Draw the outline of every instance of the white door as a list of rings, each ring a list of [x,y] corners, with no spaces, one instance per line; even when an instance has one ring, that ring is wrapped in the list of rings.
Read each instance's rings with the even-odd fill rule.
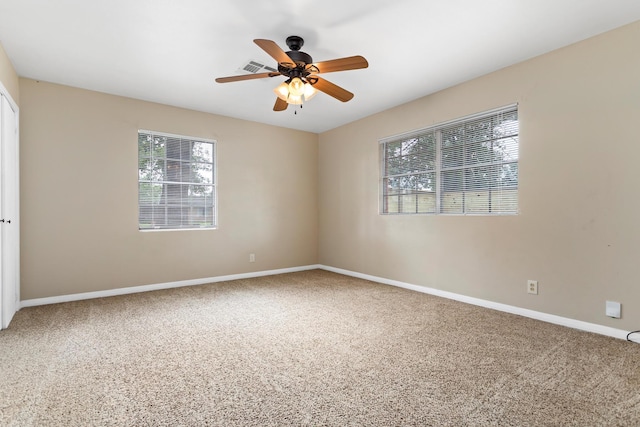
[[[17,109],[4,95],[0,94],[0,224],[0,329],[6,328],[19,307],[19,181],[18,121]]]
[[[6,301],[4,285],[2,262],[4,235],[4,230],[3,223],[0,223],[0,330],[6,328],[9,322],[5,322],[5,314],[8,310],[5,307],[5,299]],[[4,214],[3,211],[4,204],[3,197],[3,181],[4,170],[2,166],[4,158],[3,154],[4,128],[4,116],[2,112],[4,105],[4,96],[0,91],[0,217]]]

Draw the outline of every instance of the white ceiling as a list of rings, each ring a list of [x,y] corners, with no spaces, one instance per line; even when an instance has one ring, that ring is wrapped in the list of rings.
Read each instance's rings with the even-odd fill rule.
[[[20,76],[291,128],[319,133],[504,67],[640,19],[640,0],[270,0],[0,0],[0,41]],[[353,100],[343,103],[322,93],[311,100],[295,116],[293,106],[283,112],[272,112],[275,97],[272,90],[284,77],[219,84],[213,78],[243,73],[237,70],[250,59],[275,67],[275,61],[251,41],[257,38],[271,39],[286,51],[285,38],[290,35],[299,35],[305,39],[303,50],[319,61],[361,54],[369,61],[369,68],[321,75],[326,79],[356,94]]]

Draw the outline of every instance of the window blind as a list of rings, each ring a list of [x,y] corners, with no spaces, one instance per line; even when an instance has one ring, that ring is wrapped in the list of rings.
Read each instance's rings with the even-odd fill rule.
[[[518,171],[519,127],[517,105],[452,121],[381,141],[381,214],[415,214],[424,213],[447,214],[515,214],[518,208]]]
[[[216,227],[215,148],[214,141],[141,130],[138,134],[139,212],[139,229],[167,229],[212,228]]]

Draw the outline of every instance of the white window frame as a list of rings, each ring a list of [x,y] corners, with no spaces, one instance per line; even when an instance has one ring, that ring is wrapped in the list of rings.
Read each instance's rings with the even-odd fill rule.
[[[514,215],[519,214],[518,199],[519,130],[518,103],[463,117],[424,128],[384,138],[379,141],[380,151],[379,214],[384,215]],[[464,160],[461,165],[445,168],[443,154],[443,132],[455,127],[473,123],[476,121],[513,113],[517,116],[518,127],[514,136],[516,141],[511,150],[515,147],[515,160],[493,160],[482,163],[468,163]],[[477,187],[472,190],[466,188],[466,174],[476,168],[486,167],[493,171],[492,167],[507,165],[515,165],[515,186],[511,177],[511,184],[498,187]],[[414,144],[419,137],[432,142],[436,147],[421,151],[413,157],[426,158],[423,168],[416,170],[416,165],[407,166],[407,170],[395,170],[396,174],[389,172],[393,167],[393,161],[408,155],[398,154],[387,160],[387,144]],[[461,212],[447,211],[448,207],[443,206],[444,195],[451,197],[452,191],[446,192],[443,188],[448,179],[444,179],[446,173],[460,171],[462,184],[462,189],[456,191],[462,195]],[[389,182],[396,178],[409,177],[418,183],[420,177],[427,174],[434,175],[433,191],[423,185],[422,189],[404,187],[395,194],[388,194]],[[472,203],[464,201],[467,195],[486,192],[486,212],[483,205],[473,212]],[[497,208],[492,206],[492,192],[496,193],[499,191],[509,192],[504,198],[505,202]],[[466,160],[467,143],[463,142],[453,153]],[[415,203],[416,211],[405,210],[403,204],[404,197]],[[420,197],[428,201],[430,195],[436,198],[434,202],[422,203],[424,211],[420,211]],[[389,202],[396,197],[395,205],[390,208]],[[428,162],[434,163],[431,167]],[[415,202],[411,198],[415,196]]]
[[[209,139],[140,129],[138,134],[138,229],[143,232],[154,231],[205,230],[217,229],[218,225],[217,198],[217,141]],[[165,192],[169,185],[182,186],[210,187],[212,194],[212,199],[205,198],[204,206],[191,205],[188,200],[184,203],[185,199],[181,193],[180,197],[181,218],[179,223],[169,223],[169,213],[165,210],[165,220],[163,224],[147,226],[142,223],[142,207],[152,207],[154,203],[146,204],[142,203],[141,183],[150,183],[162,185]],[[167,157],[166,150],[163,157],[156,158],[164,162],[162,180],[142,179],[140,171],[141,159],[151,158],[155,159],[152,153],[149,157],[141,156],[141,135],[148,135],[155,137],[178,139],[182,142],[211,144],[211,162],[205,161],[194,162],[191,158],[192,153],[190,150],[190,160],[171,158]],[[168,162],[191,165],[196,164],[211,166],[211,183],[204,183],[180,179],[172,181],[166,180],[166,170]],[[193,224],[193,218],[188,214],[185,222],[184,209],[192,209],[202,207],[207,221],[207,210],[210,209],[210,224],[200,225]],[[165,209],[169,208],[169,203],[165,203]],[[212,206],[207,205],[210,201]]]

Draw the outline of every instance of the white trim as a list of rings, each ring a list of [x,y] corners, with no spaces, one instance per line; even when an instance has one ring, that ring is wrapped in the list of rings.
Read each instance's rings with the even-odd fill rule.
[[[433,124],[423,128],[415,129],[397,134],[384,137],[378,140],[379,144],[410,138],[429,131],[435,128],[447,126],[459,122],[471,120],[487,116],[507,110],[515,108],[520,105],[516,102],[508,105],[470,114],[465,116]]]
[[[138,231],[143,233],[154,232],[164,232],[187,231],[193,231],[214,230],[218,230],[218,228],[216,227],[200,227],[198,228],[170,228],[172,229],[152,228],[138,229]]]
[[[362,279],[398,287],[466,303],[526,317],[550,323],[620,339],[626,340],[627,334],[631,331],[626,331],[610,327],[545,313],[519,307],[463,295],[428,287],[415,285],[394,280],[379,277],[324,265],[320,265],[319,268],[329,271]],[[631,337],[633,342],[640,342]]]
[[[109,297],[137,293],[182,287],[200,285],[219,282],[266,276],[303,271],[322,268],[318,265],[309,265],[296,267],[236,274],[198,279],[187,280],[121,288],[99,291],[79,293],[50,297],[31,299],[21,301],[20,308],[76,301],[89,299]]]
[[[17,113],[19,109],[19,107],[15,101],[13,99],[10,93],[6,88],[2,82],[0,80],[0,93],[2,93],[7,99],[13,110]]]
[[[137,134],[144,133],[151,134],[155,135],[168,137],[173,138],[188,139],[192,141],[211,143],[216,144],[217,140],[200,137],[196,137],[169,133],[159,131],[155,131],[143,129],[139,129]]]
[[[41,298],[25,300],[21,301],[20,308],[115,296],[204,284],[281,274],[319,269],[384,284],[398,287],[483,307],[526,317],[580,330],[625,340],[629,331],[622,330],[523,308],[467,296],[450,292],[370,275],[324,265],[318,264],[304,266],[213,277],[130,287]],[[640,338],[631,337],[632,342],[640,343]]]

